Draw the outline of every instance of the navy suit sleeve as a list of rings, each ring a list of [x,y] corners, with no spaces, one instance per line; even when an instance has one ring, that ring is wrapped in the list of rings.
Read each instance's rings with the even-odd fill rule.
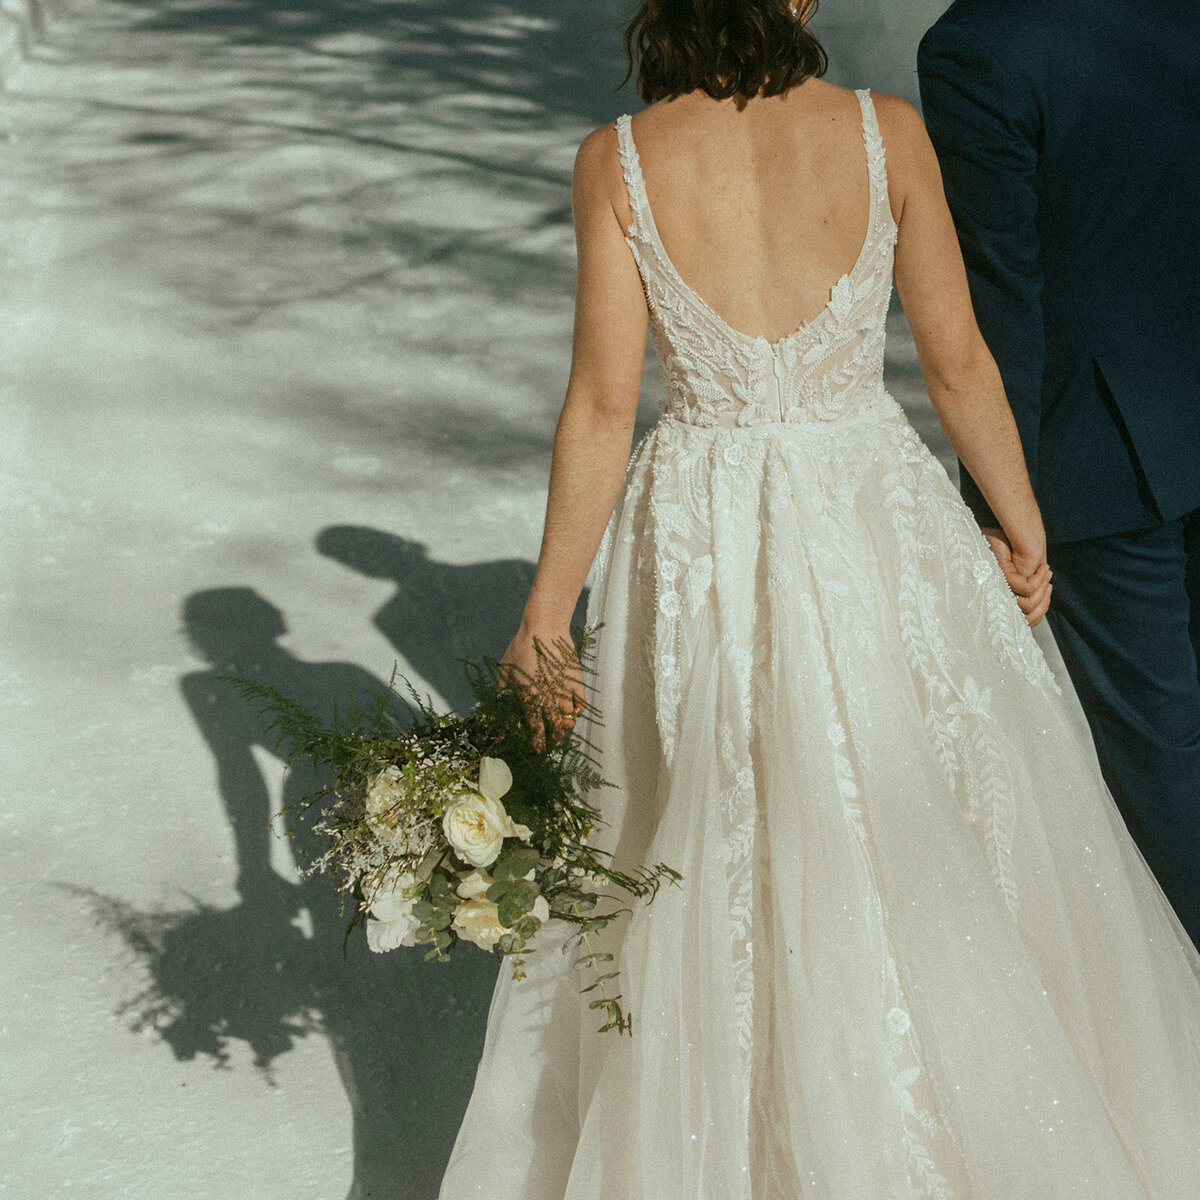
[[[956,22],[944,21],[934,26],[922,40],[917,61],[925,122],[941,166],[948,201],[956,225],[979,327],[997,362],[1018,427],[1031,478],[1036,479],[1045,344],[1041,301],[1042,275],[1039,261],[1037,171],[1041,113],[1029,86],[1014,78]],[[974,481],[960,468],[963,497],[981,525],[999,525]]]

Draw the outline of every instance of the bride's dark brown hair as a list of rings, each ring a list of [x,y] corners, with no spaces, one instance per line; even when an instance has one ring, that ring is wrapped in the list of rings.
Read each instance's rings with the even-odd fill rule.
[[[823,75],[829,65],[825,51],[806,24],[816,9],[817,0],[801,5],[805,20],[796,19],[784,0],[643,0],[624,34],[624,46],[629,62],[626,80],[636,71],[638,93],[648,104],[699,89],[716,99],[779,95],[810,77]]]

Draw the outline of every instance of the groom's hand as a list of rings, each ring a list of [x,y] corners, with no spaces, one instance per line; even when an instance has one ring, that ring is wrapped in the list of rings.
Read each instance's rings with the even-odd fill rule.
[[[1049,607],[1052,591],[1052,573],[1047,563],[1044,550],[1032,552],[1015,550],[1001,529],[984,527],[983,533],[1005,576],[1006,580],[1030,626],[1036,626],[1044,617]]]

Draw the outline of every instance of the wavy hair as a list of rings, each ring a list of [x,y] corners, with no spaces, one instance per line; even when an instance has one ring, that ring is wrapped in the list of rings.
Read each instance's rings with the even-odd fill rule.
[[[829,65],[826,52],[806,24],[817,8],[817,0],[806,4],[804,21],[793,16],[785,0],[642,0],[623,37],[629,67],[623,82],[636,72],[638,93],[648,104],[699,89],[716,99],[778,95],[812,77],[823,75]]]

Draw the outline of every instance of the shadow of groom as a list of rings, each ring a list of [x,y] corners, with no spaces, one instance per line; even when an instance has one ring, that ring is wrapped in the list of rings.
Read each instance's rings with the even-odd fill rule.
[[[433,560],[422,543],[368,527],[340,525],[324,528],[315,541],[319,552],[369,577],[394,581],[396,593],[374,615],[374,624],[426,685],[434,688],[448,706],[463,712],[473,700],[462,667],[463,658],[478,662],[485,656],[500,658],[517,629],[533,576],[533,564],[521,559],[501,559],[459,566]],[[576,607],[575,624],[584,623],[587,590]]]

